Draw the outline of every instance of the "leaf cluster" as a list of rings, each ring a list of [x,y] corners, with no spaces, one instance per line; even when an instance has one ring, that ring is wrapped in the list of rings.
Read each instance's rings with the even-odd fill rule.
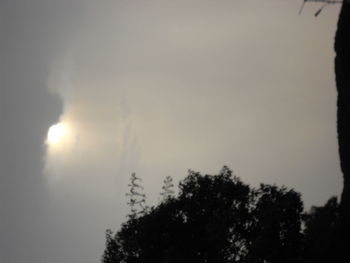
[[[314,262],[310,252],[316,244],[313,240],[319,236],[319,229],[335,220],[332,216],[337,208],[337,201],[332,199],[324,208],[315,208],[307,214],[303,213],[303,205],[300,194],[292,189],[273,185],[261,184],[256,190],[243,182],[225,165],[217,175],[205,175],[190,170],[187,176],[179,185],[179,192],[177,196],[169,196],[159,204],[150,208],[142,216],[131,217],[124,223],[119,231],[113,236],[109,230],[106,234],[106,248],[102,259],[102,263],[174,263],[211,262],[269,263],[292,262]],[[304,222],[304,230],[301,228]]]

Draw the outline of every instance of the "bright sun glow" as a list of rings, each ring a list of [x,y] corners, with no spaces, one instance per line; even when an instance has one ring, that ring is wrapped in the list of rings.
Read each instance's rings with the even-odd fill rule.
[[[66,134],[67,130],[66,126],[64,124],[60,123],[53,125],[49,128],[47,138],[47,142],[50,144],[56,144],[60,143]]]

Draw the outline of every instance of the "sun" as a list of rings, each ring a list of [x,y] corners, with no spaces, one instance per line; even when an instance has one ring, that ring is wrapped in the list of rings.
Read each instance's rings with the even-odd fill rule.
[[[48,131],[47,138],[47,142],[50,144],[59,144],[65,136],[67,132],[67,127],[62,123],[58,123],[56,124],[51,126]]]

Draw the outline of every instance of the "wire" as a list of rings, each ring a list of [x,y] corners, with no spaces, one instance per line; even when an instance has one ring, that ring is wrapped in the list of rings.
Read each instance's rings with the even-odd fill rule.
[[[301,7],[299,11],[299,15],[300,15],[302,11],[307,0],[304,0]]]
[[[325,3],[324,4],[315,14],[315,18],[316,17],[321,13],[324,8],[328,3],[327,2]]]

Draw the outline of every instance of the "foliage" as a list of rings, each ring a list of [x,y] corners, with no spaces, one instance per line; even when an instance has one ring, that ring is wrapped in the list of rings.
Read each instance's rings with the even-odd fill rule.
[[[334,246],[336,237],[335,235],[339,217],[339,206],[338,201],[336,197],[331,197],[324,206],[319,207],[313,206],[310,211],[311,212],[305,214],[305,238],[304,257],[308,259],[311,262],[335,262],[334,254],[336,250]]]
[[[311,240],[316,233],[319,215],[315,211],[305,216],[305,234],[302,230],[303,214],[303,204],[299,193],[285,187],[261,184],[256,190],[243,182],[225,165],[217,175],[202,175],[198,172],[190,171],[188,175],[179,185],[179,192],[177,196],[169,196],[156,206],[152,207],[139,216],[130,217],[113,237],[109,231],[106,235],[106,248],[102,259],[102,263],[160,263],[219,262],[264,263],[287,262],[304,262],[306,247],[312,243],[303,240]],[[330,208],[335,204],[330,203]]]
[[[186,254],[191,255],[191,259],[187,262],[236,262],[240,259],[246,256],[247,233],[251,224],[251,218],[249,217],[250,193],[250,188],[239,180],[239,178],[233,176],[231,171],[228,167],[224,167],[218,175],[213,176],[207,175],[203,176],[199,173],[191,171],[187,177],[180,185],[180,193],[178,198],[185,220],[185,228],[183,232],[184,237],[180,240],[186,240],[187,244],[186,249],[188,250]]]
[[[261,184],[259,189],[255,192],[256,198],[253,212],[254,224],[249,257],[249,262],[297,262],[300,257],[302,236],[301,229],[303,206],[299,193],[284,187],[280,188],[274,185],[269,185]]]
[[[117,242],[113,237],[113,233],[112,231],[108,229],[105,234],[106,242],[106,248],[102,258],[102,262],[107,263],[121,262],[120,261],[120,253],[119,248],[120,248]]]
[[[172,177],[171,176],[167,176],[164,180],[163,182],[162,191],[160,194],[162,197],[162,201],[165,201],[172,197],[174,194],[174,189],[173,191],[174,186]]]
[[[125,195],[129,196],[129,200],[127,204],[130,206],[131,213],[127,216],[131,219],[133,219],[144,214],[145,213],[147,209],[145,195],[143,192],[143,187],[140,185],[141,179],[137,177],[135,173],[132,173],[130,178],[130,182],[128,185],[130,189],[129,193]]]

